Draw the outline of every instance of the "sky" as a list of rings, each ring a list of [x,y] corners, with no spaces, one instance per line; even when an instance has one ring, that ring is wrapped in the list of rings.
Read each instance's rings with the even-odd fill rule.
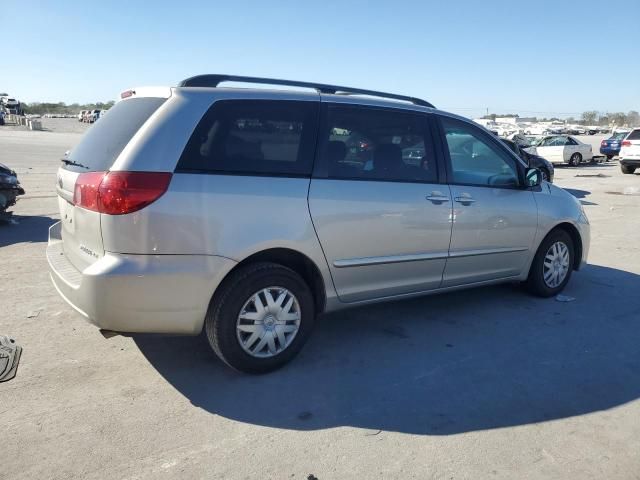
[[[311,81],[392,92],[424,98],[442,109],[472,117],[490,113],[517,113],[523,116],[579,116],[584,110],[621,111],[640,110],[640,0],[610,1],[533,0],[341,1],[308,2],[304,1],[149,1],[1,0],[0,19],[3,29],[1,90],[25,102],[92,102],[116,99],[122,90],[141,85],[175,85],[182,79],[201,73],[223,73]]]

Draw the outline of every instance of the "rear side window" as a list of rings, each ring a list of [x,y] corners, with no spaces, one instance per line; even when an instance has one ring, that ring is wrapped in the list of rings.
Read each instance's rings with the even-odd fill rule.
[[[310,176],[312,167],[315,142],[318,106],[316,102],[294,101],[240,100],[223,100],[215,103],[204,116],[194,131],[180,159],[176,171],[183,172],[214,172],[240,174]]]
[[[336,179],[373,180],[435,183],[437,179],[437,168],[425,116],[411,112],[347,105],[329,105],[327,115],[326,128],[322,137],[321,155],[327,167],[328,178]]]
[[[123,100],[117,103],[109,110],[109,115],[105,116],[89,128],[78,145],[71,151],[68,158],[80,165],[67,165],[63,167],[69,170],[79,172],[106,171],[110,169],[116,159],[130,140],[140,128],[149,118],[166,100],[166,98],[146,97]]]
[[[630,133],[626,139],[627,140],[640,140],[640,129],[636,129]]]

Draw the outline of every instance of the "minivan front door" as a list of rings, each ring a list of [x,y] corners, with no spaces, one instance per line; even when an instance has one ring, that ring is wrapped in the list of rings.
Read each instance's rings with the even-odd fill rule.
[[[438,183],[438,174],[431,137],[424,114],[352,105],[345,103],[325,106],[322,125],[316,171],[310,185],[309,206],[314,226],[326,257],[339,298],[346,303],[426,291],[440,286],[448,252],[451,233],[451,197],[448,185]]]
[[[443,278],[443,288],[519,276],[526,267],[537,229],[537,206],[532,192],[519,187],[516,159],[492,137],[473,125],[446,117],[441,117],[445,138],[445,152],[449,157],[448,168],[453,204],[453,226],[449,256]]]

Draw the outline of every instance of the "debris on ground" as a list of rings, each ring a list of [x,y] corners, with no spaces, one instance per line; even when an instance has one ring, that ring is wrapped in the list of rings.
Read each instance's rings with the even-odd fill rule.
[[[640,187],[626,187],[621,191],[605,191],[606,194],[617,195],[623,195],[640,196]]]
[[[14,339],[7,337],[9,336],[0,335],[0,382],[7,381],[15,377],[23,348],[16,344]]]
[[[0,164],[0,213],[6,213],[7,209],[12,206],[15,205],[17,197],[25,194],[25,192],[17,178],[17,173],[5,165]],[[6,220],[10,219],[8,216]]]
[[[575,297],[568,296],[566,295],[559,294],[555,297],[556,301],[563,302],[571,302],[575,300]]]
[[[39,316],[40,312],[40,310],[36,310],[32,311],[27,314],[27,318],[35,318]]]

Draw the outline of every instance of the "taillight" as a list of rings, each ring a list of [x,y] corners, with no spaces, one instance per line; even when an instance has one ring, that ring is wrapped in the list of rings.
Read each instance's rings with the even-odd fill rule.
[[[605,146],[607,145],[607,141],[606,140],[602,140],[601,142],[601,146]]]
[[[79,175],[75,183],[73,200],[74,204],[81,207],[89,210],[98,211],[98,190],[106,172],[91,172],[89,173],[84,173]]]
[[[145,207],[152,203],[165,193],[171,180],[172,174],[167,172],[93,172],[80,174],[77,179],[74,191],[74,204],[80,207],[106,214],[117,215],[132,213]]]
[[[630,146],[632,145],[631,141],[627,140],[623,141],[621,145],[624,146]]]

